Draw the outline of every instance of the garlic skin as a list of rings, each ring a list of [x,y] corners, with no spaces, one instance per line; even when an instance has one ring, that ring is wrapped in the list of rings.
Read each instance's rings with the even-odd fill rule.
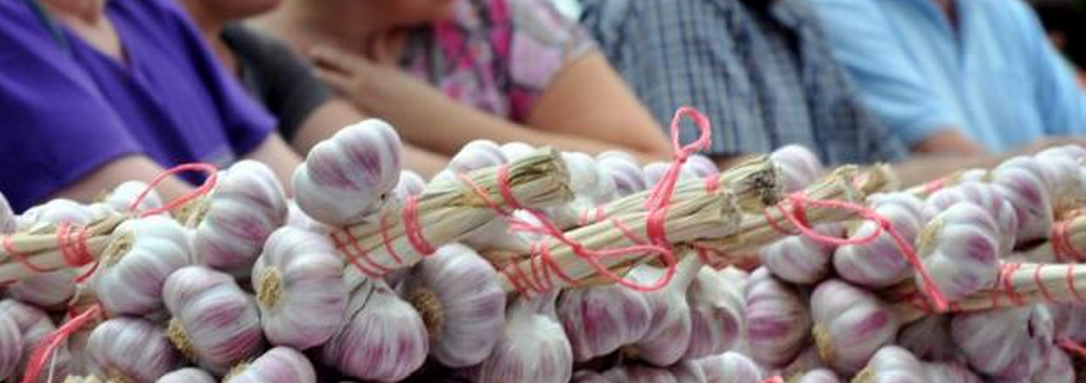
[[[5,234],[14,233],[18,228],[17,216],[15,214],[3,193],[0,193],[0,234]]]
[[[659,183],[662,178],[667,172],[671,165],[671,162],[654,162],[644,166],[642,169],[647,186],[651,187]],[[678,180],[679,183],[695,180],[699,178],[690,168],[685,166],[680,169]]]
[[[923,366],[919,360],[905,349],[895,346],[887,346],[876,352],[863,370],[852,381],[856,383],[928,383],[928,379]]]
[[[497,272],[492,265],[469,247],[455,243],[438,248],[435,254],[425,258],[413,269],[411,274],[406,280],[405,290],[407,299],[417,309],[428,329],[431,355],[445,366],[456,368],[466,367],[480,363],[489,355],[502,335],[497,329],[504,327],[506,296],[498,281]]]
[[[327,236],[291,227],[283,227],[272,233],[252,270],[251,280],[257,295],[261,325],[269,343],[278,346],[288,346],[304,350],[323,344],[339,329],[345,319],[348,297],[348,291],[343,279],[344,264]]]
[[[422,193],[426,185],[426,181],[418,174],[409,170],[402,170],[398,183],[391,192],[391,195],[395,198],[402,201],[403,200],[410,196],[416,196]]]
[[[688,157],[687,161],[683,166],[687,168],[699,178],[703,178],[713,176],[719,174],[720,170],[712,159],[702,154],[695,154]]]
[[[947,299],[952,302],[991,286],[998,277],[999,230],[991,216],[983,209],[971,203],[961,202],[951,206],[934,218],[924,229],[918,242],[917,251],[932,280]],[[921,277],[918,273],[915,277],[917,286],[924,286]]]
[[[747,335],[751,358],[769,368],[781,368],[790,363],[801,351],[809,339],[812,322],[805,300],[795,288],[776,279],[764,268],[758,268],[751,276],[745,291]]]
[[[16,370],[12,380],[19,381],[26,370],[28,361],[33,351],[45,337],[57,330],[47,313],[35,307],[10,299],[5,299],[0,302],[0,316],[6,316],[14,322],[17,327],[22,339],[22,357]],[[50,362],[50,366],[55,365],[55,372],[62,376],[67,374],[71,360],[69,348],[65,345],[58,347]],[[47,374],[40,374],[36,382],[46,383]]]
[[[637,383],[680,383],[676,377],[668,370],[641,365],[627,365],[617,367],[605,372],[603,376],[610,382]]]
[[[792,144],[781,147],[770,154],[770,158],[780,170],[783,182],[783,192],[788,193],[800,191],[820,178],[825,174],[825,170],[817,155],[807,148],[799,145]]]
[[[937,191],[928,198],[924,207],[924,216],[929,219],[934,217],[951,206],[959,202],[970,202],[984,209],[995,221],[999,229],[999,254],[1001,258],[1008,256],[1013,252],[1018,226],[1017,215],[1012,205],[1003,196],[998,188],[989,184],[977,183],[966,183]]]
[[[69,223],[78,225],[90,223],[97,219],[102,212],[87,205],[82,204],[78,202],[66,199],[53,199],[41,205],[36,206],[29,209],[21,216],[32,221],[33,221],[35,226],[43,224],[54,224]]]
[[[261,331],[259,313],[254,299],[241,290],[230,275],[200,266],[189,266],[174,272],[166,281],[163,293],[166,306],[173,318],[169,321],[168,333],[169,339],[180,352],[203,368],[216,374],[224,374],[237,363],[256,356],[263,350],[264,340]]]
[[[142,316],[161,312],[165,307],[162,296],[163,288],[167,279],[173,272],[197,262],[192,248],[190,232],[174,220],[164,216],[150,216],[145,218],[126,221],[117,227],[114,232],[118,239],[105,252],[93,283],[96,295],[106,311],[112,314]]]
[[[139,181],[126,181],[114,188],[105,198],[103,203],[114,211],[120,213],[124,213],[132,211],[137,212],[143,212],[154,209],[157,209],[163,206],[163,201],[160,195],[154,189],[150,189],[134,210],[131,208],[143,192],[149,190],[149,184]]]
[[[383,382],[396,382],[402,380],[420,368],[425,361],[429,350],[428,336],[424,322],[417,311],[409,304],[398,297],[382,280],[363,280],[363,284],[370,287],[352,293],[348,311],[348,319],[344,326],[320,349],[321,361],[348,376],[364,380]]]
[[[9,296],[19,300],[51,311],[62,308],[75,295],[76,287],[74,281],[79,275],[80,271],[76,269],[63,269],[59,270],[37,274],[12,284],[7,291]]]
[[[871,243],[845,245],[837,248],[833,256],[834,269],[842,279],[860,285],[870,287],[886,287],[908,278],[912,272],[910,264],[889,233],[883,231]],[[869,201],[876,213],[888,220],[897,234],[909,244],[913,244],[923,227],[924,221],[922,216],[923,202],[915,196],[905,193],[893,193],[872,196]],[[868,237],[880,228],[877,222],[865,221],[849,233],[848,238],[856,240]]]
[[[765,371],[752,360],[746,356],[735,352],[727,352],[722,354],[700,359],[694,362],[698,365],[705,374],[707,383],[762,383],[766,376]]]
[[[501,338],[491,354],[474,371],[474,382],[479,383],[567,383],[572,376],[573,358],[570,344],[564,333],[555,313],[555,301],[558,294],[555,290],[532,298],[518,298],[512,302],[507,314],[508,318]]]
[[[710,268],[701,268],[686,294],[691,311],[691,340],[683,359],[690,360],[723,353],[735,347],[738,343],[745,327],[745,304],[743,293],[747,278],[746,274],[735,269],[716,271]]]
[[[806,373],[797,379],[795,379],[795,383],[844,383],[833,371],[825,369],[818,369]],[[791,378],[788,382],[792,382]]]
[[[1040,368],[1029,378],[1029,383],[1076,383],[1076,372],[1071,360],[1067,353],[1055,345],[1045,345],[1042,354]]]
[[[166,374],[159,378],[155,383],[218,383],[216,379],[206,372],[197,368],[184,368]]]
[[[1031,338],[1030,322],[1033,316],[1033,307],[1020,308],[1002,309],[955,315],[951,325],[951,334],[954,341],[962,351],[971,366],[978,371],[996,378],[1013,381],[1027,379],[1040,367],[1043,342]]]
[[[1016,244],[1023,244],[1047,238],[1051,229],[1053,221],[1052,203],[1048,186],[1044,181],[1042,167],[1031,157],[1016,157],[1004,162],[990,173],[991,179],[1006,199],[1014,207],[1018,221],[1017,239]]]
[[[699,365],[691,361],[683,361],[669,368],[669,371],[678,383],[707,383],[708,381],[704,372]]]
[[[626,344],[634,343],[644,337],[649,329],[652,314],[643,294],[618,285],[608,285],[564,290],[557,303],[557,313],[571,344],[574,360],[578,362],[584,362],[599,356],[610,354]]]
[[[401,141],[392,126],[382,120],[368,119],[340,130],[329,139],[319,143],[311,149],[304,164],[296,169],[292,179],[296,202],[304,212],[320,222],[334,226],[343,226],[361,222],[367,217],[379,211],[384,204],[385,196],[397,185],[401,170]]]
[[[268,351],[263,355],[249,363],[241,365],[235,368],[228,377],[224,379],[222,383],[317,383],[316,371],[313,366],[305,356],[296,350],[286,347],[277,347]]]
[[[1035,155],[1034,159],[1038,164],[1043,178],[1048,186],[1050,199],[1054,212],[1062,212],[1083,206],[1086,201],[1086,180],[1083,176],[1082,168],[1078,160],[1063,156],[1047,155],[1049,156]]]
[[[777,277],[785,281],[797,284],[815,284],[828,276],[831,271],[831,259],[837,247],[831,244],[824,244],[802,235],[789,236],[759,250],[758,253],[763,265]],[[818,225],[814,228],[818,233],[834,237],[843,237],[843,231],[841,226],[836,224]]]
[[[207,201],[206,213],[202,217],[192,217],[200,220],[193,236],[193,249],[208,266],[235,276],[247,276],[260,252],[265,241],[274,230],[286,223],[288,210],[285,194],[274,173],[268,166],[256,161],[244,160],[236,163],[220,175],[218,183]]]
[[[601,375],[595,372],[589,370],[580,371],[574,372],[571,383],[614,383],[609,380]]]
[[[501,146],[493,141],[484,139],[478,139],[469,142],[460,149],[450,160],[445,170],[455,173],[467,173],[475,170],[507,163],[508,159],[503,152]]]
[[[13,319],[6,315],[0,313],[0,382],[14,376],[18,368],[23,357],[23,341],[20,329]]]
[[[861,370],[872,356],[881,348],[889,344],[894,340],[899,326],[893,312],[883,306],[875,296],[871,293],[839,280],[828,280],[817,287],[811,295],[811,309],[815,324],[812,332],[822,360],[838,372],[845,374],[852,374]]]
[[[1086,306],[1076,305],[1057,305],[1055,306],[1050,306],[1053,316],[1054,327],[1057,335],[1069,338],[1073,341],[1081,343],[1086,341]]]
[[[648,185],[640,166],[634,158],[626,153],[614,151],[609,151],[597,155],[596,159],[600,170],[605,176],[610,178],[615,186],[615,197],[620,198],[648,189]]]
[[[168,372],[181,367],[184,363],[183,357],[173,347],[167,338],[165,329],[142,319],[122,317],[108,320],[98,325],[91,334],[87,346],[90,360],[89,371],[95,375],[122,382],[153,383]]]
[[[983,383],[985,382],[965,366],[957,363],[937,362],[939,363],[927,363],[921,362],[927,377],[927,383]]]
[[[950,326],[951,318],[947,315],[931,315],[909,324],[902,328],[898,334],[897,343],[921,359],[929,361],[963,362],[959,352],[950,335]]]
[[[500,147],[501,152],[509,162],[516,161],[534,151],[535,147],[523,142],[516,141],[503,144]]]
[[[659,290],[643,293],[652,314],[649,328],[644,337],[634,344],[635,353],[639,359],[657,366],[669,366],[679,361],[686,353],[689,348],[693,329],[690,307],[685,294],[698,274],[701,265],[695,257],[684,257],[677,266],[676,273],[668,285]],[[635,283],[645,285],[653,283],[663,277],[667,270],[642,264],[630,271],[627,278]]]

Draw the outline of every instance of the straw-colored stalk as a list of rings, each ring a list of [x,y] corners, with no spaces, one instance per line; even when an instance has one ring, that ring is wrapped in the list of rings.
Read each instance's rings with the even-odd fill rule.
[[[734,232],[738,225],[739,211],[734,195],[726,191],[720,191],[714,194],[706,194],[669,207],[665,219],[664,227],[667,238],[673,244],[685,243],[701,238],[711,238]],[[648,242],[647,221],[650,213],[641,211],[621,215],[564,233],[565,237],[590,250],[615,249]],[[574,283],[559,277],[556,271],[550,271],[553,288],[580,286],[583,282],[597,277],[597,270],[571,247],[558,239],[548,237],[544,243],[556,267]],[[534,254],[527,259],[504,268],[500,276],[503,289],[507,292],[517,292],[516,284],[509,278],[518,275],[528,276],[533,279],[544,271],[540,269],[553,267],[542,259],[540,254]],[[595,258],[599,263],[609,269],[618,273],[647,258],[654,258],[660,254],[632,253],[627,254]],[[678,250],[674,253],[677,261],[683,251]],[[634,233],[633,238],[627,233]]]
[[[1080,209],[1061,213],[1064,219],[1054,224],[1049,240],[1030,249],[1022,254],[1022,258],[1037,262],[1086,262],[1086,210]]]
[[[455,177],[439,178],[427,186],[418,198],[417,219],[422,238],[435,248],[459,240],[493,220],[501,218],[501,214],[492,208],[491,203],[507,209],[515,202],[504,199],[501,191],[498,166],[474,171],[466,175],[479,190]],[[395,202],[370,222],[334,230],[330,235],[342,256],[368,266],[368,260],[387,270],[395,270],[410,267],[419,261],[422,255],[415,250],[407,236],[403,202]],[[558,152],[550,148],[539,149],[509,165],[506,180],[517,203],[525,207],[536,208],[548,207],[568,202],[573,196],[569,186],[569,174]],[[362,272],[348,264],[348,274]],[[485,199],[478,191],[485,192]]]
[[[78,267],[84,265],[71,265],[65,257],[62,247],[66,242],[71,246],[84,247],[93,259],[98,259],[113,240],[112,233],[115,228],[130,217],[126,215],[111,215],[87,226],[85,233],[81,227],[72,227],[67,236],[58,236],[58,226],[54,225],[43,226],[27,232],[13,234],[8,243],[14,254],[9,253],[7,247],[0,246],[0,284],[16,281],[35,275],[40,272],[26,265],[20,255],[30,264],[39,269],[49,271],[72,267]],[[79,242],[82,235],[82,243]]]

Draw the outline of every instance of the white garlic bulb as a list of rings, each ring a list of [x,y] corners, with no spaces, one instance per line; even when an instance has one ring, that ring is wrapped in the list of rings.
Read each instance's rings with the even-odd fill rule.
[[[168,324],[168,336],[176,348],[189,359],[195,361],[203,368],[217,374],[223,374],[238,363],[258,355],[265,345],[261,331],[259,313],[254,299],[241,290],[229,275],[200,266],[189,266],[174,272],[166,281],[163,292],[165,305],[173,317]]]
[[[166,280],[173,272],[183,267],[193,265],[196,261],[192,248],[190,232],[174,220],[163,216],[150,216],[145,218],[126,221],[113,231],[117,239],[104,253],[93,284],[97,296],[106,311],[113,314],[146,315],[157,313],[164,309],[162,293]]]
[[[14,376],[23,356],[23,343],[22,334],[19,327],[11,317],[0,313],[0,382]]]
[[[962,351],[971,366],[978,371],[988,375],[1006,380],[1021,380],[1032,376],[1040,366],[1043,347],[1042,342],[1032,337],[1030,321],[1034,318],[1033,307],[1002,309],[955,315],[951,325],[951,334],[954,341]]]
[[[957,300],[991,286],[998,276],[999,230],[991,216],[983,209],[971,203],[961,202],[953,205],[935,217],[924,229],[918,242],[917,252],[932,280],[947,299],[952,301]],[[919,274],[915,276],[918,286],[925,286]]]
[[[767,269],[759,268],[751,276],[745,291],[747,329],[746,334],[751,356],[760,363],[770,368],[780,368],[789,364],[801,351],[810,338],[812,320],[808,307],[798,291],[792,286],[775,279]]]
[[[512,302],[502,337],[493,351],[474,371],[475,383],[504,383],[508,382],[531,383],[564,383],[569,381],[572,375],[573,360],[571,347],[555,314],[555,302],[558,292],[550,292],[530,299],[522,297]]]
[[[1083,176],[1082,167],[1077,160],[1066,156],[1050,155],[1043,155],[1037,154],[1034,158],[1040,168],[1042,176],[1048,186],[1050,201],[1053,205],[1053,212],[1059,212],[1068,211],[1086,204],[1086,180]]]
[[[252,282],[261,314],[260,319],[265,336],[272,345],[293,347],[302,351],[323,344],[339,329],[345,319],[348,297],[348,291],[343,279],[344,262],[337,256],[335,248],[327,236],[291,227],[283,227],[272,233],[252,270]]]
[[[666,369],[640,365],[627,365],[614,368],[604,373],[604,378],[611,382],[636,383],[679,383],[678,379],[671,372]]]
[[[921,359],[931,361],[960,361],[960,354],[950,335],[950,315],[932,315],[925,317],[902,328],[898,334],[897,343]]]
[[[500,149],[502,153],[508,161],[515,161],[527,155],[536,149],[532,146],[523,142],[515,141],[513,142],[509,142],[501,145]]]
[[[463,146],[450,160],[445,170],[455,173],[466,173],[471,171],[488,167],[500,165],[508,162],[508,158],[503,154],[501,146],[491,140],[479,139],[470,142]]]
[[[304,164],[295,171],[292,181],[296,202],[309,216],[321,222],[335,226],[343,226],[364,221],[369,216],[379,211],[384,204],[385,196],[397,185],[401,170],[401,142],[394,129],[386,122],[374,118],[341,129],[333,137],[318,144],[311,149]]]
[[[426,185],[426,181],[418,174],[409,170],[403,170],[401,173],[400,178],[395,188],[391,191],[391,195],[398,200],[402,201],[411,196],[416,196],[422,193]]]
[[[745,304],[743,293],[747,278],[746,274],[735,269],[729,269],[718,271],[708,268],[701,268],[686,294],[691,311],[691,340],[683,359],[695,359],[723,353],[736,346],[744,331]]]
[[[759,250],[758,254],[762,264],[779,278],[785,281],[798,284],[815,284],[828,276],[831,271],[831,259],[837,246],[816,241],[802,235],[789,236]],[[816,225],[815,232],[832,237],[844,237],[843,229],[841,225],[834,224]]]
[[[720,171],[715,162],[707,156],[700,154],[694,154],[687,159],[683,166],[687,168],[699,178],[703,178],[718,175]]]
[[[965,366],[957,363],[948,362],[926,363],[922,363],[929,383],[983,383],[985,382]]]
[[[807,148],[799,145],[786,145],[772,152],[769,157],[780,169],[784,187],[783,191],[787,193],[800,191],[817,180],[825,174],[825,170],[817,155]]]
[[[268,351],[263,355],[249,363],[240,365],[231,371],[231,374],[224,379],[222,383],[317,383],[316,371],[313,366],[305,356],[296,350],[286,347],[277,347]]]
[[[880,349],[893,341],[899,326],[894,313],[882,305],[880,301],[871,293],[839,280],[828,280],[817,287],[811,295],[811,311],[816,324],[812,332],[822,360],[837,371],[846,374],[852,374],[862,369],[870,358]]]
[[[1078,305],[1054,305],[1050,306],[1053,316],[1054,327],[1058,336],[1065,337],[1076,342],[1086,342],[1086,306]]]
[[[634,345],[637,357],[656,366],[669,366],[679,361],[685,354],[689,346],[692,333],[691,311],[686,298],[686,292],[697,275],[701,266],[696,257],[687,257],[680,261],[673,279],[670,283],[659,290],[644,293],[646,300],[652,313],[652,319],[647,334]],[[626,278],[639,284],[646,285],[654,283],[665,275],[665,269],[644,265],[631,270]]]
[[[557,302],[557,313],[571,344],[574,359],[579,362],[584,362],[596,357],[610,354],[626,344],[632,344],[645,336],[651,323],[652,314],[643,294],[619,285],[608,285],[565,290]]]
[[[502,335],[497,329],[505,324],[505,294],[498,282],[497,273],[490,264],[469,247],[454,243],[437,249],[436,253],[422,260],[414,269],[406,281],[405,295],[418,311],[426,325],[429,333],[431,354],[444,365],[455,368],[471,366],[482,362],[491,352]]]
[[[1049,344],[1043,346],[1040,368],[1029,378],[1029,383],[1072,383],[1076,382],[1076,371],[1070,358],[1065,351],[1055,345]]]
[[[217,380],[213,376],[206,372],[197,368],[183,368],[166,374],[159,378],[155,383],[217,383]]]
[[[7,234],[15,232],[18,228],[17,217],[6,198],[1,192],[0,194],[0,234]]]
[[[63,309],[65,304],[75,295],[76,287],[74,281],[80,275],[81,271],[77,269],[63,269],[37,274],[14,283],[7,290],[11,297],[30,304],[52,311],[59,309]]]
[[[708,383],[708,380],[702,368],[697,363],[690,361],[683,361],[671,367],[670,366],[669,371],[675,379],[677,383]]]
[[[919,360],[905,349],[895,346],[888,346],[881,349],[873,355],[867,365],[852,381],[858,383],[928,383],[928,379],[923,366]]]
[[[641,168],[633,157],[625,153],[611,151],[599,154],[596,158],[599,167],[601,171],[605,176],[610,178],[615,186],[615,197],[619,198],[627,196],[647,189],[648,185]]]
[[[940,190],[928,197],[924,210],[925,217],[929,219],[934,217],[954,204],[961,202],[969,202],[982,208],[994,219],[999,229],[999,254],[1001,258],[1009,256],[1013,251],[1018,228],[1017,215],[1011,203],[1006,200],[998,188],[989,184],[977,183],[967,183]]]
[[[889,233],[884,231],[871,242],[864,244],[850,244],[839,247],[833,255],[833,265],[839,276],[850,282],[869,287],[886,287],[910,277],[912,270],[905,255]],[[899,236],[909,244],[913,244],[922,229],[924,222],[922,215],[923,202],[916,197],[906,193],[894,193],[874,196],[869,200],[876,213],[884,217]],[[868,237],[880,229],[878,222],[865,221],[850,232],[849,238],[856,240]]]
[[[671,162],[653,162],[643,167],[642,170],[646,183],[651,186],[658,184],[671,166]],[[679,172],[678,181],[681,183],[698,179],[698,176],[688,167],[682,167]]]
[[[609,380],[601,375],[595,372],[589,370],[575,371],[570,383],[614,383]]]
[[[114,188],[105,198],[103,203],[116,212],[123,213],[132,211],[137,212],[143,212],[163,206],[163,201],[159,194],[153,188],[148,191],[149,185],[140,181],[126,181]],[[137,199],[146,191],[146,194],[141,201]],[[137,200],[140,202],[132,209]]]
[[[5,315],[15,323],[21,335],[22,341],[22,358],[11,380],[20,381],[26,369],[31,354],[45,337],[57,330],[47,313],[35,307],[10,299],[5,299],[0,302],[0,315]],[[50,361],[49,367],[58,375],[63,375],[67,373],[71,360],[71,356],[67,346],[61,345],[55,352]],[[47,379],[47,374],[40,374],[35,382],[45,383]]]
[[[706,376],[707,383],[762,383],[766,376],[765,371],[755,362],[746,356],[742,354],[734,352],[727,352],[722,354],[704,358],[696,361]]]
[[[842,383],[842,381],[833,371],[826,369],[818,369],[802,374],[804,375],[789,380],[789,382],[795,381],[795,383]]]
[[[990,176],[993,184],[997,186],[1007,200],[1014,208],[1018,219],[1017,244],[1023,244],[1042,239],[1047,238],[1053,221],[1052,203],[1048,186],[1044,180],[1043,172],[1037,161],[1029,157],[1016,157],[1004,162],[991,172]]]
[[[106,321],[98,325],[91,334],[87,346],[90,359],[90,373],[120,382],[153,383],[167,373],[182,366],[184,362],[182,357],[173,347],[167,338],[165,329],[142,319],[130,318],[114,318]]]

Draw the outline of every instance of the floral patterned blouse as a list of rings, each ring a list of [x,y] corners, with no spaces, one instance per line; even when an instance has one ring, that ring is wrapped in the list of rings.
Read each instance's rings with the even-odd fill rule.
[[[404,53],[402,66],[412,74],[431,83],[451,98],[512,121],[523,122],[532,110],[537,99],[548,87],[565,64],[582,57],[595,49],[595,44],[588,34],[574,22],[567,19],[546,0],[458,0],[453,18],[420,29],[412,36]]]

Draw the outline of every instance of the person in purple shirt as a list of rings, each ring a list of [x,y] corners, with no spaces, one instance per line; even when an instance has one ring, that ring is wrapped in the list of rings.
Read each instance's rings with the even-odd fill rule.
[[[299,159],[274,132],[275,120],[246,94],[238,82],[223,70],[180,8],[170,0],[11,0],[0,2],[0,129],[0,190],[19,211],[50,198],[61,196],[85,201],[125,180],[149,180],[161,173],[164,167],[203,160],[223,167],[242,157],[265,161],[285,181]],[[166,182],[158,189],[168,197],[182,194],[192,187],[179,177]]]

